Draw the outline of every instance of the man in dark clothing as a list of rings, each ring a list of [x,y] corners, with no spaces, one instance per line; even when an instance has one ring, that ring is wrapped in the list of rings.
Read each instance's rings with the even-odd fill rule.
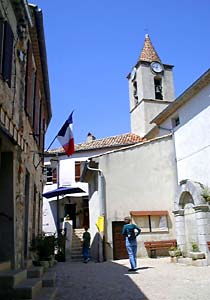
[[[91,237],[89,232],[88,231],[88,227],[86,226],[84,227],[85,231],[83,234],[83,240],[82,244],[83,242],[82,254],[84,259],[84,263],[86,263],[90,260],[89,256],[90,244]]]
[[[130,271],[134,271],[137,269],[136,260],[137,244],[136,237],[141,233],[141,229],[137,226],[134,224],[129,224],[131,223],[131,219],[130,217],[126,217],[124,220],[125,224],[123,227],[122,233],[126,238],[126,248],[129,256],[130,266],[131,264],[131,269],[128,270]]]

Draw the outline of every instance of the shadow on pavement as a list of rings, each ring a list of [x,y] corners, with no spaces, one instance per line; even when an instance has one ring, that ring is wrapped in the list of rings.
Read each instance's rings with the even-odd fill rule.
[[[128,272],[128,268],[113,262],[107,262],[99,263],[89,262],[87,265],[79,262],[66,262],[56,264],[57,282],[58,293],[55,299],[60,300],[72,300],[70,299],[79,300],[119,300],[149,300],[141,290],[139,286],[136,285],[132,279],[132,272]],[[142,275],[135,272],[135,278]],[[146,269],[150,267],[143,267],[138,269],[141,270]]]

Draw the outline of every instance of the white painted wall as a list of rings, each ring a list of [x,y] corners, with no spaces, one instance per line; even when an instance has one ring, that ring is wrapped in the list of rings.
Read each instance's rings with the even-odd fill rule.
[[[184,179],[188,179],[200,182],[206,185],[210,185],[210,165],[208,162],[210,158],[210,96],[210,84],[204,88],[175,112],[179,115],[180,125],[174,129],[174,136],[176,151],[178,175],[178,182]],[[171,121],[172,115],[160,126],[168,128],[172,128]]]
[[[90,157],[105,152],[104,149],[76,152],[70,157],[68,157],[64,154],[65,155],[58,156],[59,160],[59,186],[75,186],[79,187],[87,193],[82,193],[70,194],[71,197],[75,197],[79,200],[83,196],[88,196],[89,193],[88,188],[88,184],[85,182],[75,182],[75,161],[86,161]],[[52,197],[54,198],[47,199],[43,197],[43,232],[56,232],[57,206],[56,201],[57,203],[57,197]],[[55,184],[45,184],[44,188],[43,193],[53,190],[57,188],[57,183]],[[53,157],[45,157],[45,165],[50,165],[50,159]],[[64,214],[64,206],[60,206],[60,215]],[[96,228],[95,224],[91,227]],[[61,195],[60,199],[64,198]],[[95,233],[94,229],[93,231],[94,235]],[[98,213],[97,216],[98,218]]]

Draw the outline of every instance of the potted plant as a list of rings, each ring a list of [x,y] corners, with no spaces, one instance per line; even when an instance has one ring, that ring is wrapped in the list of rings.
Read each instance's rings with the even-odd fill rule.
[[[201,195],[205,200],[206,202],[210,203],[210,190],[208,186],[203,186],[202,184],[202,190]]]
[[[190,257],[194,260],[198,259],[202,259],[205,258],[205,254],[199,250],[199,248],[197,244],[195,243],[193,243],[192,246],[192,251],[190,251]]]
[[[169,249],[169,255],[172,257],[177,257],[182,255],[182,253],[180,249],[178,248],[180,247],[175,246],[171,246]]]

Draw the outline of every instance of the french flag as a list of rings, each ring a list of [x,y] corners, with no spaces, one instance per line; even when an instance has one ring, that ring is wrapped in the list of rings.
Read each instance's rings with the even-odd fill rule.
[[[61,144],[64,149],[67,156],[69,156],[74,153],[74,144],[73,127],[73,118],[72,120],[73,110],[69,117],[65,122],[64,124],[58,133],[57,138]]]

